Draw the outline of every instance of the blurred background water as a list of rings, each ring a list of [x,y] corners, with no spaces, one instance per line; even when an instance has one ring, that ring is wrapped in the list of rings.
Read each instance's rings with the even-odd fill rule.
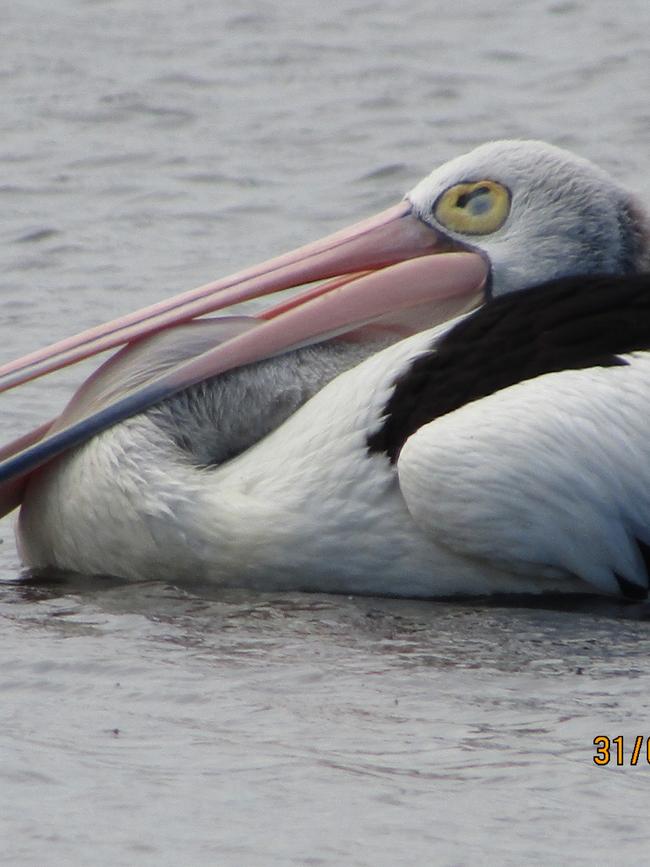
[[[641,863],[645,860],[648,761],[630,767],[627,743],[649,733],[650,635],[645,608],[596,603],[557,607],[450,604],[169,587],[153,578],[143,585],[85,579],[0,585],[0,839],[7,864],[378,865],[414,864]],[[133,0],[26,0],[3,9],[0,30],[0,191],[2,355],[3,359],[330,232],[392,203],[433,166],[492,137],[541,137],[593,159],[650,202],[647,150],[650,7],[644,2],[462,2],[354,0],[223,3],[209,0],[170,0],[163,7]],[[2,436],[6,440],[56,413],[93,363],[3,396]],[[625,766],[595,767],[592,740],[598,734],[626,736]],[[0,573],[7,583],[21,574],[10,519],[1,524]]]

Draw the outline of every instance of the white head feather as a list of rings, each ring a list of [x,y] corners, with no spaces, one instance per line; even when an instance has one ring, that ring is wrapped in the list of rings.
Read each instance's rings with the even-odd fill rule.
[[[496,141],[484,145],[443,165],[418,184],[408,195],[419,217],[448,236],[470,248],[484,252],[490,260],[492,271],[492,293],[498,295],[563,276],[592,273],[629,273],[648,267],[648,235],[645,219],[630,194],[603,170],[585,159],[541,141]],[[434,214],[434,207],[440,195],[455,184],[491,180],[506,187],[511,193],[511,209],[501,228],[488,235],[464,235],[441,226]]]

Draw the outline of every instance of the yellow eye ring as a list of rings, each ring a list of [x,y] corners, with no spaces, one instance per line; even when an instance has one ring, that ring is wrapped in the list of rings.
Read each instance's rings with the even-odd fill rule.
[[[494,232],[503,225],[510,211],[511,197],[509,190],[498,182],[488,180],[457,184],[446,190],[438,199],[434,207],[434,215],[443,226],[455,232],[472,235],[482,235]]]

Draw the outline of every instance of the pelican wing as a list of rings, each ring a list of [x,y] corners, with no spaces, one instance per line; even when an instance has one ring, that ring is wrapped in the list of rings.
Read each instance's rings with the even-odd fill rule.
[[[436,540],[460,553],[527,575],[543,576],[574,575],[600,591],[644,599],[648,594],[650,556],[650,439],[647,435],[647,397],[650,386],[650,352],[639,352],[620,356],[620,364],[554,372],[513,385],[426,423],[408,438],[397,459],[400,488],[415,522]]]

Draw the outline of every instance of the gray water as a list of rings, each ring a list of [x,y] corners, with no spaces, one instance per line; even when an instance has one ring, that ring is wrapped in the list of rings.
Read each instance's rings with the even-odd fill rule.
[[[13,583],[22,573],[10,521],[4,521],[0,561],[0,860],[12,865],[186,865],[638,864],[646,861],[649,766],[644,742],[637,766],[629,764],[635,735],[650,736],[650,626],[647,607],[597,603],[435,603],[293,594],[220,593],[206,588],[68,577]],[[387,206],[434,165],[491,137],[541,137],[595,159],[650,202],[647,150],[650,6],[639,2],[427,2],[250,2],[106,0],[23,0],[2,9],[0,28],[0,157],[2,356],[8,358],[79,329],[315,238]],[[92,363],[3,396],[3,441],[55,414]],[[592,761],[595,735],[625,736],[624,766],[597,767]]]

